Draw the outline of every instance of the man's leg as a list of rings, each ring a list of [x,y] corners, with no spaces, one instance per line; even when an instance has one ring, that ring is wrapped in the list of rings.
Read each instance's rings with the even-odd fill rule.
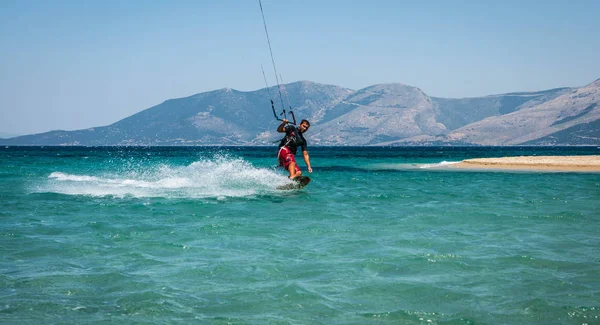
[[[288,170],[290,174],[289,178],[292,179],[297,178],[295,177],[301,176],[301,171],[299,171],[297,167],[295,162],[291,162],[288,166]]]

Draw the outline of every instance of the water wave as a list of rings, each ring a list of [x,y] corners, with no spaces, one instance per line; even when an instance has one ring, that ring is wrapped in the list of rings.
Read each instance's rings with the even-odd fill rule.
[[[459,163],[459,161],[443,161],[435,163],[387,163],[373,164],[368,166],[367,169],[372,170],[408,170],[431,169],[435,169],[437,168],[442,169],[451,165]]]
[[[160,165],[136,169],[129,167],[124,171],[105,172],[98,175],[78,174],[61,171],[54,171],[48,177],[47,182],[38,187],[37,192],[48,192],[72,195],[154,197],[178,197],[209,198],[242,197],[260,194],[266,194],[276,191],[276,187],[283,185],[290,182],[286,176],[272,168],[259,168],[240,158],[234,158],[223,156],[217,156],[197,161],[185,166]]]
[[[451,166],[451,165],[459,163],[459,161],[441,161],[443,162],[428,164],[418,164],[417,166],[422,169],[437,168]]]

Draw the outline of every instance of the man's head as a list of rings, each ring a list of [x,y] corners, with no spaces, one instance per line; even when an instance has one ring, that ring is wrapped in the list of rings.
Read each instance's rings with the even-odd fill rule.
[[[310,125],[309,121],[305,119],[303,119],[300,124],[299,127],[300,132],[304,133],[305,132],[309,129]]]

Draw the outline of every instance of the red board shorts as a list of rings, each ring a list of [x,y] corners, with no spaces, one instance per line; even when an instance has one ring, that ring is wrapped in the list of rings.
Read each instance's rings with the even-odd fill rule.
[[[285,146],[280,149],[279,154],[279,161],[280,165],[284,167],[287,171],[289,166],[292,162],[295,163],[295,167],[296,173],[300,172],[300,168],[296,162],[294,154],[292,153],[288,147]]]

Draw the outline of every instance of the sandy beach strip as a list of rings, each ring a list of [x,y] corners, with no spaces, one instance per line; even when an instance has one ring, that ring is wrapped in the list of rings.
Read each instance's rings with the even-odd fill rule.
[[[513,157],[491,158],[483,158],[467,159],[453,165],[451,167],[473,169],[499,169],[522,170],[538,170],[561,171],[596,172],[600,172],[600,156],[596,155],[590,155],[588,156],[523,156]]]

